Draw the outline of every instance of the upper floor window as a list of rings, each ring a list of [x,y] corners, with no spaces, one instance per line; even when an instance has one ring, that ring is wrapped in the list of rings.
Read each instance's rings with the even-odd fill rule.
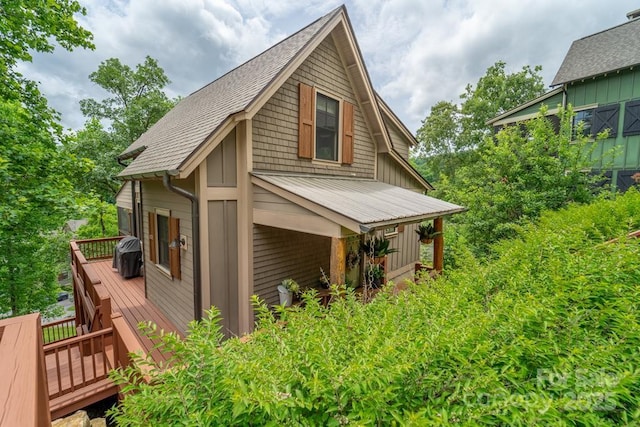
[[[334,162],[340,162],[344,164],[353,164],[354,160],[354,105],[344,100],[339,100],[320,93],[312,86],[300,82],[299,87],[299,126],[298,157],[306,159],[313,159]]]
[[[576,112],[573,118],[572,128],[573,138],[577,137],[580,130],[580,136],[590,136],[592,132],[592,125],[593,115],[594,109],[584,109]]]
[[[316,121],[315,144],[315,158],[321,160],[338,161],[338,148],[339,140],[338,136],[339,118],[339,101],[331,98],[320,93],[317,93],[316,102]]]

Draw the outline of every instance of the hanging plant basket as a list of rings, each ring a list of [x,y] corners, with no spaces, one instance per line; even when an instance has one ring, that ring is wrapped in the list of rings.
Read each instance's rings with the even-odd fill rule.
[[[433,238],[422,238],[424,239],[420,239],[420,242],[424,244],[431,244],[433,242]]]

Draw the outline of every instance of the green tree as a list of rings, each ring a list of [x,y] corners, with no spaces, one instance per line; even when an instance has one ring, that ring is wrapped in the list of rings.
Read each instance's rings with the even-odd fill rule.
[[[93,48],[90,33],[78,25],[73,15],[77,13],[84,14],[85,10],[75,1],[62,0],[38,1],[16,0],[1,0],[0,5],[0,180],[2,191],[0,195],[0,313],[17,315],[39,310],[45,313],[54,302],[57,288],[56,278],[63,251],[59,231],[73,202],[72,188],[68,179],[69,169],[75,167],[69,158],[60,155],[57,144],[62,137],[56,113],[48,107],[46,100],[40,93],[35,83],[26,79],[15,70],[18,63],[31,60],[31,52],[51,52],[57,44],[68,50],[78,47]]]
[[[101,101],[90,99],[81,100],[80,104],[83,114],[90,118],[110,120],[116,139],[122,144],[126,144],[122,149],[133,142],[175,105],[166,95],[163,90],[170,82],[164,71],[153,58],[147,56],[143,64],[138,64],[134,70],[116,58],[110,58],[100,64],[97,71],[90,74],[90,80],[108,92],[112,96]]]
[[[75,183],[77,189],[85,194],[94,194],[99,200],[113,203],[115,194],[122,183],[115,177],[124,167],[116,160],[119,154],[174,106],[174,102],[168,99],[163,89],[169,82],[163,70],[154,59],[147,56],[144,63],[136,65],[135,70],[123,64],[116,58],[110,58],[100,64],[97,70],[89,76],[90,80],[98,85],[112,96],[103,100],[87,99],[80,101],[82,112],[89,118],[83,129],[70,136],[64,150],[69,155],[89,160],[94,167]],[[104,129],[103,120],[109,123],[109,129]]]
[[[462,102],[459,106],[451,102],[441,101],[432,107],[429,115],[424,119],[416,137],[420,144],[413,154],[415,158],[424,157],[428,172],[427,176],[433,179],[442,174],[453,179],[456,168],[475,160],[474,150],[479,146],[485,137],[491,134],[492,128],[486,125],[486,121],[543,93],[544,87],[541,75],[541,67],[524,66],[520,72],[506,73],[506,63],[499,61],[487,69],[484,76],[479,79],[475,87],[469,84],[461,96]]]
[[[467,207],[469,211],[452,219],[457,226],[456,232],[462,234],[478,256],[487,254],[490,245],[501,239],[513,237],[519,227],[537,218],[543,210],[556,210],[572,202],[588,202],[593,196],[593,184],[597,178],[589,174],[591,161],[588,140],[584,137],[573,140],[571,126],[573,112],[562,109],[558,114],[560,118],[560,130],[556,133],[551,122],[545,118],[543,110],[538,117],[529,121],[521,127],[515,126],[504,128],[493,138],[487,138],[477,151],[477,158],[473,163],[458,168],[454,182],[445,179],[440,185],[439,194],[449,200]]]
[[[91,33],[80,26],[74,18],[75,14],[86,14],[86,10],[75,0],[53,0],[44,2],[32,0],[0,0],[0,97],[5,100],[18,100],[26,105],[27,109],[34,114],[34,119],[52,120],[56,116],[47,106],[35,83],[24,78],[15,68],[19,62],[31,62],[33,52],[52,52],[57,44],[70,51],[76,47],[93,48]]]

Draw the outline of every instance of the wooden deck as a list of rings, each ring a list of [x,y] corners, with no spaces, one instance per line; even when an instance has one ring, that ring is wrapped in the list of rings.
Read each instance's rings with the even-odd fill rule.
[[[91,241],[82,249],[94,250],[93,261],[87,261],[72,241],[72,265],[76,302],[76,324],[81,335],[44,345],[44,353],[51,420],[63,416],[117,393],[118,389],[108,377],[108,373],[116,367],[129,364],[127,353],[141,351],[151,356],[156,363],[162,364],[168,361],[170,355],[161,352],[157,347],[157,343],[144,336],[138,327],[138,323],[152,321],[161,330],[182,334],[162,313],[155,305],[145,298],[143,277],[124,279],[112,266],[112,260],[106,256],[117,239],[103,239],[95,242]]]
[[[138,327],[139,322],[153,321],[161,329],[167,332],[175,332],[183,336],[180,332],[152,302],[146,299],[144,289],[144,277],[125,279],[120,276],[116,270],[111,267],[111,260],[90,262],[102,283],[106,288],[111,298],[112,312],[120,312],[128,324],[135,333],[141,345],[147,353],[152,355],[155,362],[164,362],[169,357],[153,347],[157,344],[142,335]]]

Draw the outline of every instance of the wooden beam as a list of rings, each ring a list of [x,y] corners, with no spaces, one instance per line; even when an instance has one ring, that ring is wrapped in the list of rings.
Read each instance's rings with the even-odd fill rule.
[[[438,273],[442,272],[443,268],[444,246],[443,225],[443,217],[439,217],[434,219],[434,227],[437,234],[434,239],[433,248],[433,264],[434,268]]]
[[[345,283],[346,262],[347,242],[345,238],[339,238],[331,237],[330,278],[331,284],[336,284],[341,285]]]

